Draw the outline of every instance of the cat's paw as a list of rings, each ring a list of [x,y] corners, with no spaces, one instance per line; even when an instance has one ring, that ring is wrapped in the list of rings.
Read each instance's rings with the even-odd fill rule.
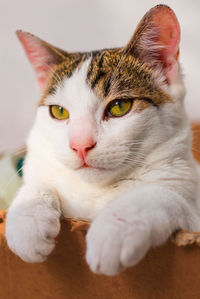
[[[27,262],[43,262],[55,247],[55,239],[60,230],[60,211],[58,206],[56,203],[57,199],[51,193],[45,192],[40,192],[37,196],[39,197],[34,197],[24,200],[23,196],[30,197],[30,194],[22,192],[17,196],[21,196],[20,200],[15,202],[14,203],[9,210],[7,215],[6,230],[6,237],[8,245],[12,251],[16,254],[23,260]]]
[[[127,267],[132,266],[139,262],[143,257],[151,245],[150,239],[151,235],[149,226],[146,222],[141,220],[136,217],[133,221],[129,222],[125,219],[121,218],[116,215],[101,215],[95,219],[90,228],[87,235],[87,248],[86,259],[91,269],[95,273],[109,275],[109,276],[116,275]]]

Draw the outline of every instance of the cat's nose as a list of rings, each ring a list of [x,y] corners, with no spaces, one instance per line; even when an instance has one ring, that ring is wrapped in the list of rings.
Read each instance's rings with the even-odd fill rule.
[[[70,144],[71,149],[75,151],[77,153],[78,157],[84,160],[87,155],[88,151],[95,147],[96,143],[94,139],[90,138],[88,138],[86,139],[81,141],[81,142],[77,140],[72,140]]]

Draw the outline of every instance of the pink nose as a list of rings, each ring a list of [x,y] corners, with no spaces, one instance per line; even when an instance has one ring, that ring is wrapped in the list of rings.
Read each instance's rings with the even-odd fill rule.
[[[95,147],[96,143],[93,139],[88,139],[84,140],[80,141],[82,142],[74,141],[76,140],[71,141],[70,145],[73,150],[76,151],[76,152],[78,156],[79,157],[84,160],[87,155],[88,151]]]

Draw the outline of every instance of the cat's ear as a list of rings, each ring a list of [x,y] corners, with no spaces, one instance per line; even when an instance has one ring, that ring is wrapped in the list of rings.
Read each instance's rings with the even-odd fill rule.
[[[51,45],[35,36],[27,32],[24,32],[20,30],[19,29],[16,33],[26,53],[28,58],[32,65],[36,73],[37,78],[39,86],[43,90],[45,86],[46,82],[48,76],[50,71],[58,64],[62,62],[66,57],[67,56],[67,52],[65,52]]]
[[[178,21],[174,13],[168,6],[164,5],[158,5],[148,11],[139,24],[132,38],[126,47],[127,52],[132,52],[143,61],[147,63],[152,67],[157,67],[162,70],[162,71],[166,77],[167,82],[170,84],[178,73],[179,69],[178,61],[179,51],[180,33],[180,29]]]

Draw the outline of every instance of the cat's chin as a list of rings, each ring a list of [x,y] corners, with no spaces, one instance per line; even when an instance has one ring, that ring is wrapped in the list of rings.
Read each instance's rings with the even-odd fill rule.
[[[76,174],[77,175],[83,180],[89,183],[93,183],[95,184],[102,185],[108,183],[114,179],[115,175],[113,174],[116,172],[110,169],[93,167],[89,166],[84,166],[74,170]]]

